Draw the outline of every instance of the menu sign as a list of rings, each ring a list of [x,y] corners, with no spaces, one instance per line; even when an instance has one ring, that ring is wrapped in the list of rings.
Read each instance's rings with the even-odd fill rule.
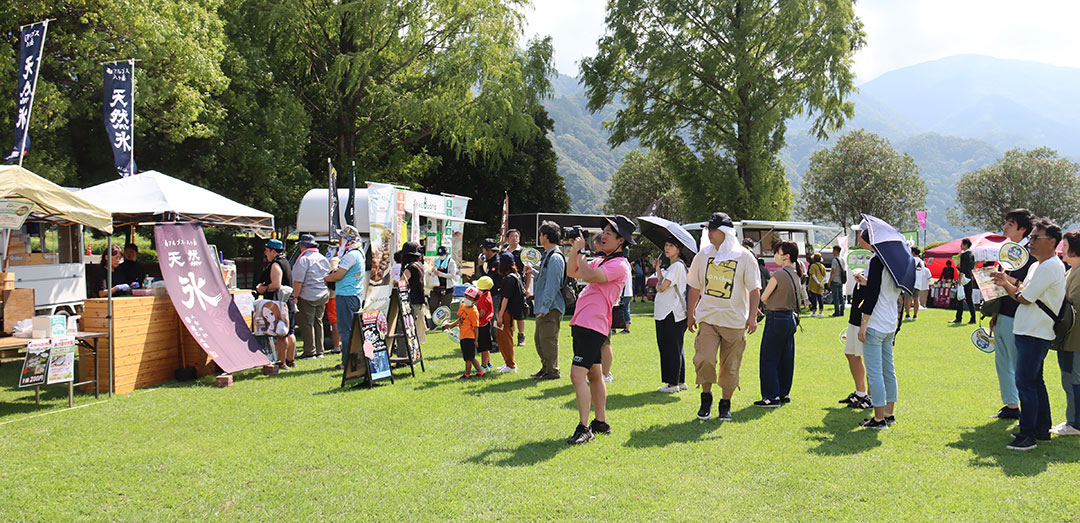
[[[51,343],[49,339],[35,339],[27,342],[27,351],[19,383],[19,387],[24,387],[44,384],[45,383],[49,354]]]
[[[32,205],[26,202],[4,200],[0,200],[0,229],[17,229],[21,228],[24,222],[29,215],[32,209]]]
[[[404,329],[404,335],[408,345],[410,361],[414,364],[421,360],[421,350],[416,329],[416,319],[413,313],[409,297],[409,289],[406,280],[403,279],[398,282],[398,292],[399,308]]]
[[[76,350],[75,337],[71,336],[51,338],[47,376],[46,384],[52,384],[69,382],[73,381],[74,373],[74,362],[76,355]]]
[[[363,336],[353,336],[347,351],[346,365],[342,381],[342,387],[349,380],[368,377],[369,383],[374,381],[391,377],[389,352],[383,336],[386,329],[386,317],[379,311],[365,311],[354,316],[353,333],[360,332]]]

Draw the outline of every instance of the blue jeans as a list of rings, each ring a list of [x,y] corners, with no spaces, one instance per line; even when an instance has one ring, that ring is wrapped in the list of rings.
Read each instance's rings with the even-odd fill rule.
[[[832,282],[830,285],[834,307],[834,315],[839,316],[843,315],[845,311],[845,302],[843,288],[843,284],[836,282]]]
[[[863,360],[865,365],[872,403],[874,407],[882,407],[889,403],[897,401],[898,389],[893,357],[893,347],[895,332],[883,333],[873,329],[867,329],[866,341],[863,345]]]
[[[1080,397],[1080,358],[1077,352],[1058,351],[1058,360],[1061,373],[1062,384],[1066,397],[1066,421],[1074,428],[1080,429],[1080,419],[1078,419],[1078,409],[1077,398]]]
[[[1016,376],[1017,352],[1015,338],[1013,332],[1014,318],[998,314],[993,332],[994,340],[994,356],[1002,403],[1006,405],[1019,405],[1019,394],[1016,387]]]
[[[355,313],[361,309],[361,302],[359,296],[348,296],[336,295],[337,324],[340,338],[342,343],[341,362],[343,366],[347,364],[347,361],[351,339]]]
[[[810,304],[810,313],[821,313],[823,310],[823,298],[821,294],[815,293],[808,291],[807,293],[809,298]]]
[[[628,328],[631,323],[631,319],[630,304],[633,297],[625,297],[625,296],[621,298],[621,303],[623,307],[625,324]]]
[[[1019,432],[1024,435],[1032,437],[1047,435],[1051,426],[1051,416],[1048,395],[1043,376],[1043,363],[1052,341],[1024,335],[1015,335],[1017,350],[1016,383],[1019,394],[1021,411],[1020,415]]]
[[[772,399],[790,395],[793,378],[795,348],[794,335],[796,330],[795,315],[792,311],[767,311],[760,348],[759,369],[761,394],[763,399]]]

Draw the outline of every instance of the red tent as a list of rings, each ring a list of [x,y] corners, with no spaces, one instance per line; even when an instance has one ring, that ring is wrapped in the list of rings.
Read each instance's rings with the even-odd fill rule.
[[[972,244],[972,249],[991,248],[997,248],[1002,243],[1009,240],[1006,237],[995,233],[986,232],[965,237],[971,240]],[[961,251],[961,243],[964,238],[960,238],[939,246],[927,250],[923,253],[925,258],[951,258],[958,255]]]

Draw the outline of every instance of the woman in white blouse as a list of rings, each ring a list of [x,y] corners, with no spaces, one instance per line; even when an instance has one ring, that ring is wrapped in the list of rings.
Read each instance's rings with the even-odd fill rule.
[[[659,279],[654,307],[654,319],[656,323],[656,334],[661,366],[661,376],[664,383],[657,391],[668,393],[672,393],[687,389],[685,382],[685,365],[683,349],[683,341],[686,328],[686,287],[687,267],[680,257],[680,244],[676,238],[670,237],[664,242],[664,255],[669,261],[668,269],[661,269],[661,259],[657,258],[653,264]]]

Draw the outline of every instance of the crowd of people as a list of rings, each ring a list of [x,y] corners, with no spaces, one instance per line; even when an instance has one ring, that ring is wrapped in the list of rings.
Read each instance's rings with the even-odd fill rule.
[[[691,257],[684,254],[685,242],[671,235],[662,242],[660,258],[628,260],[629,247],[636,244],[634,223],[624,216],[614,216],[592,240],[547,221],[538,227],[539,262],[524,263],[519,231],[509,230],[504,241],[484,239],[472,278],[458,307],[456,320],[439,327],[457,328],[466,379],[493,371],[492,353],[502,355],[501,374],[518,371],[515,349],[525,344],[524,321],[531,307],[535,320],[532,337],[541,366],[531,377],[538,380],[560,380],[559,339],[563,317],[573,307],[570,325],[573,355],[570,376],[578,408],[578,423],[568,442],[577,445],[611,430],[606,407],[607,385],[613,381],[611,334],[630,331],[629,304],[646,298],[645,278],[655,273],[653,315],[659,359],[661,394],[688,390],[683,342],[687,330],[694,334],[694,382],[701,390],[697,418],[732,419],[731,400],[740,384],[740,370],[747,339],[763,323],[759,355],[759,399],[752,405],[772,409],[790,402],[795,372],[795,342],[804,306],[812,317],[824,316],[825,297],[831,295],[832,316],[848,316],[844,352],[855,390],[839,402],[856,409],[874,409],[859,425],[871,429],[885,429],[895,423],[899,387],[893,355],[897,335],[904,320],[916,320],[927,299],[931,274],[918,249],[888,250],[881,237],[899,232],[869,215],[856,228],[856,244],[872,254],[863,269],[848,270],[837,245],[827,266],[821,253],[807,253],[803,262],[796,242],[776,242],[772,247],[776,271],[769,272],[751,240],[739,241],[731,217],[717,211],[707,222],[703,247]],[[1002,407],[992,417],[1019,420],[1019,430],[1006,448],[1025,451],[1054,435],[1080,435],[1080,360],[1080,332],[1055,332],[1064,304],[1080,301],[1080,276],[1065,268],[1080,264],[1080,231],[1062,232],[1059,226],[1022,208],[1005,215],[1003,234],[1031,253],[1025,266],[994,273],[994,281],[1009,293],[980,307],[990,320]],[[285,301],[305,351],[295,358],[296,340],[292,334],[274,340],[281,370],[295,366],[293,359],[319,358],[350,344],[354,316],[364,298],[364,256],[355,227],[342,228],[340,246],[323,256],[311,234],[299,237],[300,254],[290,266],[280,240],[268,240],[265,249],[266,266],[256,290],[262,297]],[[420,245],[407,241],[395,255],[394,279],[406,281],[415,318],[451,303],[461,272],[445,247],[425,266]],[[958,280],[956,316],[951,323],[962,323],[964,310],[970,310],[969,323],[976,321],[972,299],[975,262],[970,240],[964,240],[956,274],[942,274]],[[1041,365],[1052,345],[1056,349],[1066,398],[1066,420],[1053,427]],[[333,346],[327,349],[323,340],[323,314],[331,323]],[[108,262],[120,268],[126,254],[115,248]],[[422,344],[427,336],[424,321],[417,321],[417,335]],[[849,295],[844,295],[848,277],[855,279]],[[585,282],[579,294],[575,282]],[[1055,252],[1061,242],[1063,257]]]

